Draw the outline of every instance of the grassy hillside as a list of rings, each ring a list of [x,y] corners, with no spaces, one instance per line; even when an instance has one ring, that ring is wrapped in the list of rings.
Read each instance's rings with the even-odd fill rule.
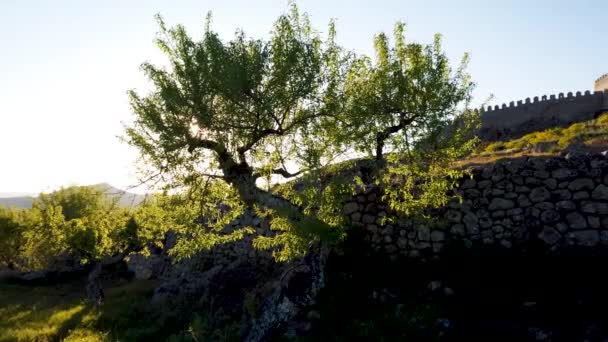
[[[63,284],[50,287],[36,287],[7,284],[0,284],[0,341],[94,341],[117,340],[115,328],[128,318],[133,310],[147,302],[154,288],[157,284],[152,281],[134,281],[129,283],[115,284],[106,289],[106,304],[100,309],[83,301],[83,295],[84,287],[80,284]]]
[[[604,145],[608,144],[608,112],[594,120],[574,124],[566,128],[554,128],[543,131],[530,133],[520,138],[508,141],[491,143],[485,146],[483,153],[494,153],[499,151],[518,150],[529,150],[533,149],[540,144],[547,144],[547,152],[555,152],[560,151],[574,143],[579,143],[585,146]]]

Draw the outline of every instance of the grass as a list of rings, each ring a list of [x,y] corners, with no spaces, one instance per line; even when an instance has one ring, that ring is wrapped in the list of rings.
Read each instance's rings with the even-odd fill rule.
[[[553,143],[555,144],[548,152],[556,152],[565,148],[574,142],[579,141],[586,145],[591,145],[603,142],[608,141],[608,113],[605,113],[594,120],[573,124],[566,128],[556,128],[548,129],[543,131],[530,133],[520,138],[507,141],[500,141],[491,143],[485,146],[481,155],[493,154],[502,151],[506,152],[511,151],[530,150],[536,145],[542,143]]]
[[[498,141],[487,144],[481,146],[480,151],[468,158],[457,163],[460,166],[466,167],[491,163],[504,159],[512,159],[526,156],[541,157],[546,157],[555,156],[571,144],[575,142],[581,143],[581,147],[588,152],[599,152],[608,149],[608,113],[604,113],[594,120],[573,124],[566,128],[554,128],[528,134],[520,138],[507,141]],[[543,152],[535,151],[534,146],[542,143],[547,143],[548,147]]]
[[[115,328],[134,307],[144,305],[148,300],[156,283],[152,281],[135,281],[130,283],[111,286],[106,289],[106,303],[100,308],[83,301],[83,287],[78,284],[63,284],[50,287],[36,286],[37,287],[7,284],[0,284],[0,341],[78,341],[82,342],[114,340],[112,336],[116,335]]]

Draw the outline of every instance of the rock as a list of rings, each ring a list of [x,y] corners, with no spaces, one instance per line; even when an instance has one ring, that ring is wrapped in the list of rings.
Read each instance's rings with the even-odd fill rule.
[[[608,200],[608,186],[604,185],[605,184],[600,184],[593,190],[591,196],[593,199],[600,200]]]
[[[547,210],[542,212],[540,217],[542,222],[547,224],[556,222],[560,219],[560,215],[557,211],[553,210]]]
[[[364,214],[362,218],[362,222],[366,224],[370,224],[375,222],[375,217],[371,215],[367,214]]]
[[[505,248],[510,249],[512,247],[512,243],[509,241],[505,239],[503,239],[500,241],[500,245]]]
[[[543,183],[548,189],[553,190],[557,188],[557,180],[554,179],[554,178],[544,179]]]
[[[541,202],[536,204],[533,206],[541,210],[550,210],[555,209],[555,205],[551,202]]]
[[[500,198],[494,198],[490,204],[489,206],[489,210],[506,210],[514,207],[515,205],[513,201],[511,200]]]
[[[492,186],[492,181],[488,180],[482,180],[477,183],[477,187],[480,189],[484,189],[489,188]]]
[[[482,229],[486,229],[492,226],[493,222],[491,218],[487,217],[482,217],[480,218],[479,219],[479,224]]]
[[[541,181],[537,178],[533,177],[526,177],[524,183],[527,185],[531,185],[536,186],[541,185]]]
[[[349,215],[355,213],[358,209],[358,204],[354,202],[350,202],[346,204],[345,204],[343,209],[343,213],[347,215]]]
[[[566,215],[566,219],[571,229],[585,229],[587,226],[587,222],[584,216],[577,212],[573,212]]]
[[[529,196],[529,197],[532,202],[542,202],[547,200],[550,199],[551,195],[549,191],[545,188],[543,187],[539,187],[532,189],[532,190]]]
[[[462,218],[462,214],[460,211],[454,210],[448,210],[446,214],[446,217],[448,221],[454,223],[458,223],[460,222]]]
[[[608,203],[597,202],[589,201],[585,201],[581,202],[581,211],[585,213],[596,214],[604,215],[608,215]]]
[[[560,201],[556,203],[556,207],[561,210],[567,211],[571,211],[576,210],[576,205],[574,202],[570,201]]]
[[[598,230],[586,230],[584,231],[579,231],[573,232],[568,235],[571,239],[573,239],[576,244],[581,246],[590,247],[596,246],[599,242],[600,237]]]
[[[589,178],[581,178],[574,180],[569,184],[568,189],[572,191],[589,190],[593,190],[595,186],[593,180]]]
[[[325,277],[324,273],[329,249],[325,246],[320,246],[317,251],[312,251],[300,262],[300,266],[296,268],[290,267],[285,270],[277,279],[276,285],[270,288],[259,308],[260,315],[253,320],[244,335],[243,341],[261,341],[265,340],[269,331],[280,325],[290,321],[300,313],[302,309],[309,307],[313,303],[319,292],[325,285]]]
[[[571,169],[562,168],[560,169],[554,170],[552,173],[552,177],[557,179],[558,180],[563,180],[573,178],[577,176],[579,171]]]
[[[470,198],[476,198],[480,197],[481,194],[479,190],[475,189],[468,189],[466,190],[465,191],[465,197]]]
[[[566,223],[560,222],[555,225],[555,226],[557,230],[561,233],[565,233],[568,229],[569,227]]]
[[[587,219],[589,226],[594,229],[597,229],[601,227],[601,225],[599,217],[595,216],[588,216]]]
[[[352,214],[351,217],[352,222],[359,222],[361,219],[361,214],[358,212],[356,212]]]
[[[549,245],[553,245],[554,244],[561,239],[561,235],[557,230],[552,227],[548,226],[545,226],[541,232],[540,234],[539,232],[538,238],[544,242]]]
[[[433,230],[431,234],[431,241],[436,242],[440,242],[445,240],[445,234],[443,231],[437,230]]]
[[[460,187],[462,189],[470,189],[475,187],[477,183],[474,179],[472,179],[468,178],[470,179],[465,179],[465,180]]]
[[[529,207],[530,208],[526,208],[526,210],[525,215],[528,217],[540,218],[541,210],[537,208]]]
[[[608,244],[608,230],[602,230],[600,233],[600,241],[604,244]]]
[[[544,170],[534,171],[534,177],[545,180],[547,180],[550,176],[549,172],[548,172]],[[557,182],[555,180],[555,186]],[[542,182],[545,183],[545,181]]]
[[[505,216],[505,211],[503,210],[499,210],[492,212],[491,217],[494,218],[501,218]]]
[[[563,200],[568,200],[572,198],[572,195],[569,190],[565,189],[560,189],[552,192],[558,199]]]
[[[162,271],[164,264],[164,259],[157,255],[153,255],[145,256],[139,253],[134,254],[130,255],[126,258],[127,269],[133,273],[135,278],[139,280],[146,280],[158,277]]]
[[[429,241],[430,239],[430,230],[428,227],[424,226],[421,226],[417,227],[417,234],[418,240],[423,241]]]
[[[532,203],[526,195],[523,194],[519,196],[517,200],[518,206],[523,208],[532,205]]]
[[[580,192],[575,192],[573,195],[573,199],[575,200],[588,199],[590,197],[588,193],[589,192],[583,191],[578,191]]]
[[[367,231],[368,231],[373,234],[376,234],[378,232],[378,228],[377,226],[373,224],[370,224],[366,226]]]
[[[465,226],[462,224],[455,224],[457,225],[453,225],[450,229],[450,233],[453,235],[463,237],[461,236],[465,236]]]

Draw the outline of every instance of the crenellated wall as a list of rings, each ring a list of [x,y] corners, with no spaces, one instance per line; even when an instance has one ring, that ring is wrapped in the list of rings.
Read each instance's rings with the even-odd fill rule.
[[[532,132],[555,127],[564,127],[577,122],[591,120],[604,111],[608,111],[608,89],[603,91],[567,93],[561,93],[557,95],[528,98],[523,101],[512,102],[498,106],[490,106],[481,110],[481,117],[482,125],[478,135],[485,140],[496,140],[516,138]]]
[[[595,91],[601,91],[608,90],[608,74],[604,74],[604,75],[598,78],[595,82],[595,88],[594,86]]]

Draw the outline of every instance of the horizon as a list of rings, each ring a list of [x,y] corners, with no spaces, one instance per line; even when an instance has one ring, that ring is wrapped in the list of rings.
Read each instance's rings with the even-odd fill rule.
[[[124,190],[138,182],[135,176],[137,151],[115,138],[122,134],[122,123],[129,123],[133,118],[127,101],[126,90],[134,88],[140,90],[148,89],[148,84],[138,67],[143,61],[162,62],[161,57],[153,42],[157,29],[153,14],[160,13],[169,25],[183,24],[191,35],[200,37],[206,12],[213,11],[213,27],[225,41],[230,39],[237,28],[243,28],[248,37],[266,37],[276,17],[287,10],[287,1],[208,1],[203,4],[196,1],[184,1],[177,5],[159,1],[134,1],[127,4],[115,0],[99,4],[89,5],[73,1],[42,2],[5,2],[0,5],[0,34],[6,50],[0,57],[0,111],[3,115],[0,130],[0,145],[5,147],[4,166],[0,175],[0,193],[36,193],[52,191],[62,186],[107,183]],[[360,54],[372,54],[372,36],[381,31],[391,33],[394,22],[401,19],[407,23],[407,39],[429,44],[435,31],[443,35],[443,44],[454,67],[464,52],[470,52],[471,60],[468,70],[477,86],[474,93],[476,107],[494,93],[494,99],[487,104],[499,105],[544,95],[593,90],[593,82],[608,71],[608,46],[602,43],[608,32],[603,15],[608,12],[608,1],[582,1],[575,6],[563,0],[530,3],[522,0],[496,4],[474,0],[451,3],[439,1],[383,1],[369,9],[364,1],[336,2],[296,1],[302,12],[309,12],[314,27],[323,33],[330,19],[337,18],[338,43]],[[147,189],[140,187],[127,191],[141,194]]]

